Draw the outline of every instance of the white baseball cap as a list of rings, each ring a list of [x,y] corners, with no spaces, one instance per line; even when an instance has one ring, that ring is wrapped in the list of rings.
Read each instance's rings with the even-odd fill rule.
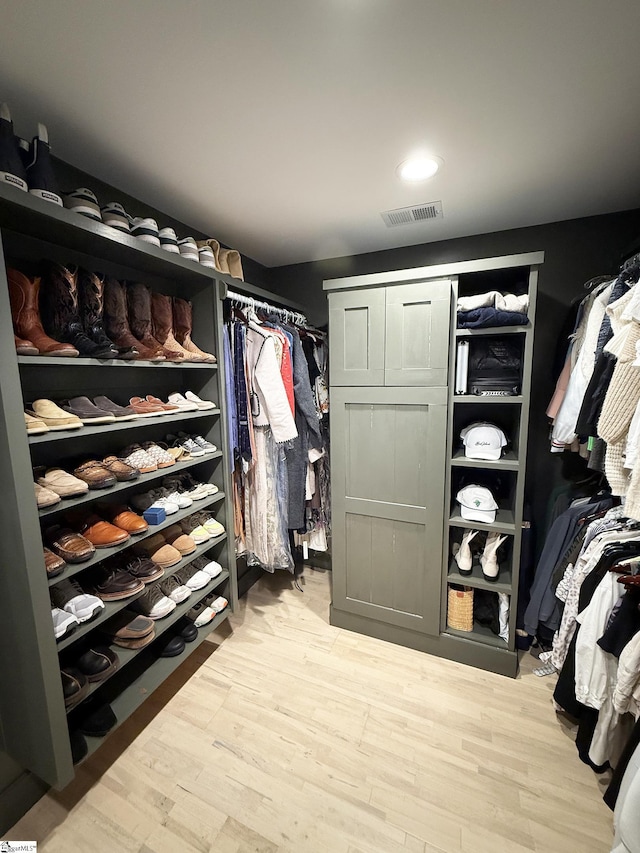
[[[458,492],[456,499],[460,504],[461,508],[461,515],[463,519],[488,523],[494,522],[498,506],[492,494],[488,488],[474,484],[465,486],[465,487]]]
[[[466,457],[473,459],[491,460],[492,461],[500,459],[503,447],[508,443],[503,431],[495,425],[488,422],[474,422],[466,427],[461,431],[460,436],[463,441]]]

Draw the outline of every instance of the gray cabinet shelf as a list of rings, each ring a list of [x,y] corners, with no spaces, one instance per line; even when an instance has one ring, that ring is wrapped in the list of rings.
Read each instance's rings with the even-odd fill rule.
[[[508,470],[517,471],[519,467],[519,459],[513,451],[508,451],[499,460],[489,460],[471,459],[466,457],[463,450],[458,450],[454,454],[451,460],[451,466],[485,469]]]
[[[122,423],[114,422],[97,425],[83,424],[83,426],[72,430],[54,431],[38,435],[32,435],[28,437],[30,445],[48,444],[52,442],[67,441],[71,442],[80,437],[90,436],[113,433],[125,432],[131,429],[161,425],[167,427],[167,432],[172,432],[172,424],[220,416],[220,408],[207,410],[164,415],[148,418],[142,418]]]
[[[138,489],[142,491],[153,488],[153,484],[167,476],[186,471],[199,465],[206,464],[209,460],[220,460],[224,456],[220,450],[207,455],[190,459],[185,462],[178,462],[173,466],[142,474],[135,480],[119,482],[107,489],[97,490],[90,490],[86,494],[73,498],[64,498],[58,503],[52,506],[38,510],[39,519],[48,519],[73,510],[86,504],[93,503],[99,500],[110,499],[113,495],[125,493]],[[195,507],[199,502],[194,502]]]
[[[467,632],[447,627],[443,633],[447,635],[473,642],[479,643],[508,651],[508,646],[507,642],[496,635],[487,627],[475,621],[472,632]]]
[[[133,536],[120,545],[107,548],[97,548],[91,559],[81,563],[69,564],[60,575],[48,580],[49,586],[55,586],[61,582],[95,566],[111,557],[124,552],[173,524],[177,523],[191,515],[224,500],[226,496],[224,492],[220,492],[210,497],[196,502],[191,506],[167,516],[165,520],[159,524],[151,525],[144,533]],[[213,539],[208,540],[213,543]]]
[[[485,523],[477,521],[470,521],[462,517],[458,509],[451,513],[449,520],[450,526],[463,528],[513,533],[515,530],[515,519],[513,511],[506,509],[497,509],[495,522]]]
[[[481,403],[482,405],[489,404],[503,404],[522,405],[523,401],[523,396],[492,396],[470,395],[454,395],[454,402],[457,404],[476,404]]]
[[[459,572],[457,564],[455,560],[451,560],[447,577],[447,582],[481,589],[485,589],[496,592],[501,592],[512,593],[512,586],[511,565],[503,563],[500,564],[499,577],[498,581],[488,581],[483,575],[481,566],[474,562],[472,569],[471,575],[463,575]]]
[[[98,627],[102,625],[138,598],[143,595],[147,587],[134,595],[118,601],[104,601],[105,606],[97,617],[81,625],[68,635],[57,642],[58,654],[74,645]],[[165,580],[219,543],[225,540],[226,534],[216,538],[215,543],[211,540],[198,546],[193,553],[184,557],[174,566],[165,570],[159,581]]]
[[[0,661],[0,727],[6,752],[23,768],[47,784],[61,789],[75,777],[59,670],[59,654],[70,655],[77,643],[91,642],[105,622],[133,599],[108,603],[99,616],[56,644],[51,622],[50,586],[76,576],[193,513],[209,507],[227,531],[232,526],[231,471],[224,403],[224,363],[202,364],[16,356],[5,263],[0,264],[0,478],[4,487],[0,531],[5,547],[0,572],[0,598],[11,603],[4,615],[7,640]],[[51,204],[2,184],[0,188],[0,250],[11,266],[31,273],[44,260],[76,264],[123,280],[142,281],[159,293],[186,298],[193,304],[193,338],[203,349],[222,358],[222,296],[237,280]],[[195,478],[215,483],[220,492],[167,518],[165,522],[115,548],[99,549],[91,561],[68,566],[57,578],[47,579],[42,554],[42,529],[64,519],[65,512],[92,508],[95,502],[127,499],[134,491],[148,489],[167,475],[192,468],[200,473]],[[160,439],[164,432],[200,433],[220,450],[114,486],[38,511],[33,490],[33,466],[42,464],[71,470],[85,458],[100,458],[126,444],[146,438]],[[39,397],[57,400],[80,394],[104,394],[120,402],[142,392],[165,398],[172,391],[192,389],[203,399],[216,400],[216,409],[175,414],[28,436],[23,419],[23,404]],[[153,690],[187,658],[212,628],[224,620],[237,604],[237,577],[233,541],[225,534],[202,544],[176,567],[211,549],[229,574],[219,584],[230,605],[178,658],[154,660],[153,643],[101,686],[121,721],[146,700],[148,692],[138,690],[142,681]],[[81,712],[82,703],[69,717]]]
[[[457,328],[455,332],[456,338],[467,337],[475,337],[498,336],[516,334],[524,334],[531,330],[531,323],[523,325],[496,327],[492,327],[473,329]]]
[[[18,356],[17,361],[21,369],[44,366],[58,369],[62,367],[74,368],[79,367],[121,368],[134,369],[145,368],[179,370],[217,370],[218,364],[206,363],[155,362],[140,360],[119,360],[115,359],[105,360],[81,357],[73,358],[48,357],[44,356]]]
[[[229,579],[229,572],[222,572],[218,577],[214,578],[203,588],[192,593],[187,600],[177,605],[173,611],[162,619],[156,620],[154,624],[155,632],[155,639],[159,638],[197,604],[213,592]],[[86,699],[94,693],[102,688],[116,673],[121,671],[139,655],[144,652],[145,647],[138,649],[129,649],[113,644],[109,647],[117,655],[119,662],[118,669],[108,678],[96,683],[91,684],[85,698]],[[72,709],[67,713],[72,713],[74,709]],[[128,602],[136,599],[132,598]]]
[[[146,700],[184,661],[194,650],[206,640],[209,635],[228,619],[230,611],[228,606],[207,625],[198,629],[198,637],[191,643],[187,645],[185,652],[178,656],[169,658],[153,657],[153,643],[142,651],[147,652],[145,664],[139,673],[126,684],[126,688],[117,693],[114,698],[107,697],[117,719],[117,724],[109,734],[117,730]],[[87,736],[88,754],[80,764],[97,751],[106,739]],[[106,683],[106,689],[116,676],[127,673],[130,667],[122,672],[115,673],[111,680]],[[137,658],[138,662],[144,655],[140,655]]]

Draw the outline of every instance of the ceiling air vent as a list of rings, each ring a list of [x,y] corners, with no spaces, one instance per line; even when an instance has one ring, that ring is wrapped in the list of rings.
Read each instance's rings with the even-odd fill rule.
[[[388,227],[393,227],[439,219],[443,218],[442,201],[436,201],[415,206],[395,209],[381,213],[382,218]]]

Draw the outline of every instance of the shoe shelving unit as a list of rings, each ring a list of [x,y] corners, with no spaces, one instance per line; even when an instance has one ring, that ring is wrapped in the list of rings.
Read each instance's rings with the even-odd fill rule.
[[[155,624],[157,640],[141,650],[113,647],[121,661],[117,672],[91,688],[92,699],[110,703],[120,725],[228,616],[237,605],[237,580],[233,538],[233,511],[224,398],[224,366],[222,362],[222,298],[236,280],[8,186],[0,186],[0,333],[0,480],[3,497],[0,520],[3,554],[0,563],[0,596],[3,612],[3,653],[0,657],[0,748],[41,781],[33,786],[41,791],[42,782],[60,789],[74,778],[68,719],[73,727],[83,711],[83,702],[66,714],[59,671],[61,660],[68,664],[88,641],[105,644],[99,633],[108,621],[135,598],[106,603],[99,615],[56,643],[51,618],[50,587],[71,576],[82,585],[83,573],[114,554],[124,552],[165,527],[206,508],[229,532],[202,544],[163,575],[167,577],[202,553],[221,563],[225,572]],[[15,266],[29,274],[37,274],[41,259],[77,265],[127,281],[142,281],[156,291],[190,300],[193,305],[193,339],[205,350],[217,354],[218,364],[178,363],[15,356],[5,266]],[[164,476],[188,470],[199,481],[214,483],[220,491],[170,516],[162,523],[114,548],[99,549],[89,562],[68,565],[58,577],[47,579],[42,552],[42,531],[51,524],[62,523],[67,512],[98,509],[102,502],[125,503],[131,495],[159,486]],[[203,435],[218,451],[74,498],[39,511],[34,497],[33,467],[58,465],[69,472],[86,458],[101,459],[141,440],[158,441],[181,430]],[[71,396],[103,394],[125,405],[131,396],[153,394],[165,399],[173,391],[191,391],[218,404],[217,409],[192,412],[27,436],[22,410],[36,398],[63,399]],[[199,601],[214,593],[229,599],[229,607],[203,628],[180,656],[165,658],[159,656],[163,635]],[[87,738],[90,755],[106,738]]]
[[[449,496],[449,512],[446,518],[443,542],[443,577],[441,607],[441,633],[452,643],[460,644],[457,657],[507,675],[515,675],[517,671],[517,654],[515,646],[519,570],[525,489],[526,457],[535,319],[538,266],[543,260],[542,253],[519,257],[517,264],[501,266],[460,273],[454,281],[449,366],[449,394],[445,494]],[[521,343],[522,361],[521,394],[513,397],[483,397],[470,394],[455,395],[457,343],[462,339],[468,339],[472,351],[475,339],[511,337]],[[470,633],[447,626],[447,595],[450,583],[509,595],[509,638],[507,642],[476,620]],[[528,324],[521,326],[505,326],[470,330],[456,328],[457,297],[475,295],[492,290],[529,295]],[[496,461],[476,460],[465,457],[460,437],[460,430],[474,421],[488,421],[502,428],[509,441],[503,456]],[[482,523],[463,519],[455,496],[462,486],[477,480],[482,485],[499,484],[496,500],[499,506],[494,523]],[[478,560],[489,532],[504,534],[508,537],[499,551],[499,573],[496,581],[486,580]],[[468,528],[480,532],[472,543],[473,563],[471,575],[461,575],[451,548]]]

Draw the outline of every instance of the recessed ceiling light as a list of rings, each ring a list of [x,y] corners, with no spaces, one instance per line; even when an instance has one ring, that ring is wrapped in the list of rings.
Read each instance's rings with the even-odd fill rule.
[[[438,157],[430,155],[416,155],[404,160],[397,168],[397,175],[404,181],[412,183],[423,182],[433,177],[443,165],[443,161]]]

